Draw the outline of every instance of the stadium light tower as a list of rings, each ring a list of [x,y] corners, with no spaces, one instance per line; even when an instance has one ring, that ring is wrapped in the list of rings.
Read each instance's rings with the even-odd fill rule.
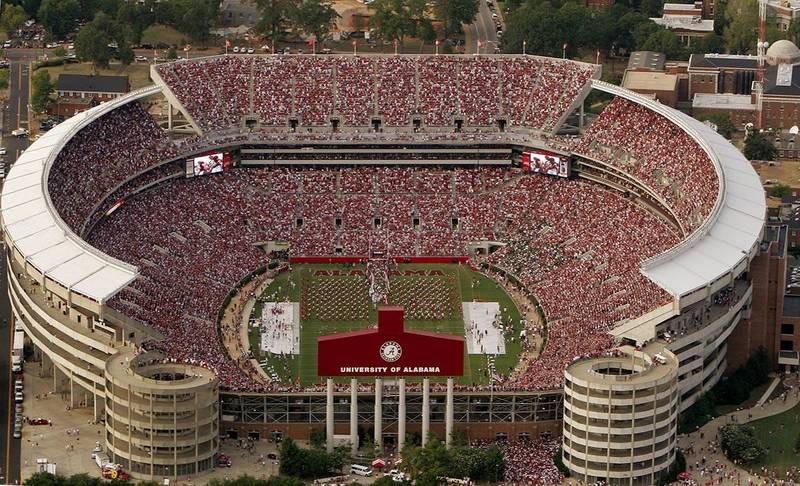
[[[757,98],[757,108],[756,112],[758,129],[762,127],[763,109],[763,86],[765,71],[765,63],[766,51],[769,45],[766,39],[766,22],[767,0],[758,0],[759,8],[759,19],[757,49],[757,66],[756,80],[758,85]]]

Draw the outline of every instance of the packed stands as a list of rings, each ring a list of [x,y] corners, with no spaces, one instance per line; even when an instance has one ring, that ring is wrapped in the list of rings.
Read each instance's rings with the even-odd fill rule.
[[[48,185],[51,197],[56,210],[68,226],[78,233],[96,204],[102,201],[111,191],[131,177],[136,176],[158,162],[168,160],[177,156],[177,149],[166,134],[155,122],[140,104],[134,102],[117,109],[92,122],[75,135],[58,154],[49,172]]]
[[[502,116],[510,126],[523,126],[549,132],[577,98],[595,72],[594,66],[571,61],[530,56],[298,56],[222,56],[197,60],[184,60],[157,65],[157,73],[203,131],[212,132],[232,127],[241,127],[243,116],[253,114],[264,127],[287,126],[292,117],[303,127],[323,127],[336,116],[344,127],[367,127],[378,117],[388,127],[408,125],[416,116],[425,127],[452,127],[457,117],[470,126],[489,126]]]
[[[670,247],[678,240],[668,226],[625,199],[592,184],[530,174],[511,169],[450,169],[358,167],[330,169],[286,168],[251,168],[191,179],[171,179],[129,199],[110,216],[100,221],[89,236],[90,243],[111,255],[138,266],[141,274],[137,280],[111,300],[111,306],[160,330],[167,338],[149,346],[163,350],[174,359],[199,361],[217,371],[224,388],[242,390],[259,388],[241,369],[249,365],[230,361],[217,337],[216,316],[226,295],[240,280],[267,261],[267,255],[253,243],[274,240],[289,241],[291,255],[367,255],[378,248],[390,255],[466,255],[465,243],[487,237],[507,244],[489,256],[487,262],[515,277],[538,298],[550,324],[548,345],[537,359],[527,350],[523,352],[519,368],[500,384],[507,388],[548,389],[561,385],[563,368],[576,358],[601,352],[611,346],[606,331],[618,320],[639,315],[669,301],[670,297],[643,277],[638,270],[639,262]],[[426,192],[445,182],[453,192],[435,195]],[[468,223],[468,229],[450,227],[453,215]],[[413,299],[414,289],[400,289],[404,299]],[[185,335],[201,337],[187,344]],[[412,216],[419,218],[419,226],[414,228]],[[337,227],[333,215],[341,219]]]
[[[666,206],[673,209],[687,234],[700,225],[710,213],[717,199],[719,186],[714,166],[705,151],[685,131],[662,116],[624,98],[615,98],[586,132],[577,147],[576,152],[609,165],[628,174],[648,187],[666,202]]]

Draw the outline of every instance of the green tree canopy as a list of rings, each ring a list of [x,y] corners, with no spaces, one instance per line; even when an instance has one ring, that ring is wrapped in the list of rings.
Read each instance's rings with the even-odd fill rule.
[[[371,26],[375,29],[378,36],[385,40],[390,41],[398,40],[401,44],[406,36],[411,36],[425,34],[430,41],[430,34],[433,29],[429,20],[425,16],[426,0],[377,0],[371,4],[374,13],[370,20]]]
[[[746,465],[756,462],[766,454],[766,450],[755,436],[753,426],[737,424],[732,424],[722,427],[719,432],[720,442],[723,451],[730,460]]]
[[[307,35],[313,35],[318,43],[324,42],[335,25],[336,20],[339,16],[328,1],[324,0],[303,0],[293,7],[291,15],[294,26]]]
[[[724,136],[726,138],[730,139],[736,129],[736,127],[727,113],[717,113],[699,118],[703,121],[707,120],[713,123],[717,128],[717,132]]]
[[[774,160],[777,154],[777,151],[773,141],[767,134],[757,131],[752,131],[745,140],[744,149],[743,154],[750,160]]]
[[[289,21],[291,4],[289,0],[254,0],[260,15],[259,19],[256,25],[256,30],[260,33],[264,35],[274,44],[285,34]]]
[[[31,95],[31,105],[34,111],[40,113],[45,111],[50,101],[49,97],[54,92],[54,85],[47,70],[39,70],[32,76],[31,81],[32,92]]]
[[[8,3],[6,3],[3,8],[2,13],[0,16],[0,28],[11,38],[15,33],[28,19],[28,15],[22,6],[15,5]]]
[[[669,29],[663,28],[659,28],[648,36],[641,48],[648,51],[663,52],[670,59],[683,59],[687,57],[687,52],[675,33]]]
[[[279,451],[280,463],[280,473],[288,476],[305,479],[312,479],[326,476],[341,470],[344,465],[344,461],[348,454],[346,448],[336,448],[332,454],[320,449],[300,449],[291,438],[284,438]]]
[[[38,11],[37,17],[49,34],[56,39],[63,39],[66,35],[74,30],[81,15],[80,4],[75,0],[43,0]]]
[[[758,3],[751,0],[729,0],[725,10],[726,27],[723,32],[729,51],[737,54],[746,53],[756,48],[758,19]]]
[[[436,17],[444,23],[445,36],[456,34],[461,32],[461,24],[471,24],[475,19],[479,9],[479,0],[434,0],[433,5],[433,9]]]

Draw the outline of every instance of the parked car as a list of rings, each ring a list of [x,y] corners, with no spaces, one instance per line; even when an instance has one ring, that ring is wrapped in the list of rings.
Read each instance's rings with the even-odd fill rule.
[[[24,137],[29,135],[29,131],[27,129],[23,128],[17,128],[11,132],[12,135],[19,138]]]
[[[24,400],[24,396],[23,392],[16,392],[14,396],[14,399],[15,403],[22,403]]]

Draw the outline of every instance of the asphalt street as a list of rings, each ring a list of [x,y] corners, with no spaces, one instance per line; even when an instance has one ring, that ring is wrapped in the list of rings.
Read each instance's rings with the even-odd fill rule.
[[[2,323],[0,330],[0,390],[4,391],[0,396],[0,457],[2,461],[0,468],[2,472],[0,482],[9,484],[18,483],[20,478],[20,440],[12,438],[14,409],[13,398],[13,379],[11,373],[11,348],[13,340],[13,328],[7,288],[6,271],[6,259],[2,258],[0,269],[2,273],[0,280],[0,316]],[[28,128],[28,110],[30,66],[28,61],[33,54],[27,51],[8,50],[8,57],[11,62],[10,73],[10,92],[8,101],[3,105],[2,122],[2,145],[6,150],[6,156],[0,157],[5,163],[4,172],[6,173],[22,151],[28,146],[28,138],[18,138],[11,136],[11,131],[19,127]]]
[[[481,41],[484,45],[479,52],[482,54],[486,53],[490,54],[494,53],[495,47],[499,45],[494,22],[491,11],[488,7],[485,0],[479,0],[479,11],[475,21],[471,24],[463,26],[465,34],[465,53],[476,53],[477,47],[477,42]]]

